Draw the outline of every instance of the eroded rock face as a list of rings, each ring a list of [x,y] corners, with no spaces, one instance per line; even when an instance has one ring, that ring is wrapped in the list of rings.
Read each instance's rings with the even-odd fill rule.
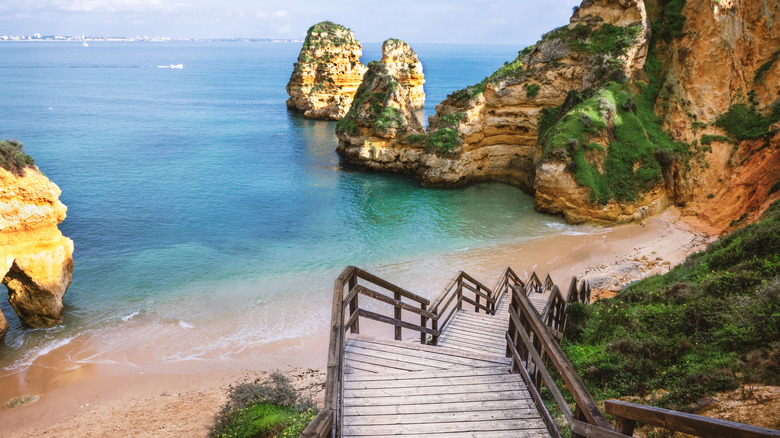
[[[59,200],[60,189],[34,167],[28,167],[20,177],[0,168],[0,277],[8,289],[10,303],[25,325],[33,327],[49,327],[61,323],[63,311],[62,297],[71,283],[73,264],[73,242],[62,235],[57,226],[65,218],[66,208]],[[0,333],[2,329],[4,317],[0,323]]]
[[[313,25],[309,30],[287,86],[287,91],[290,96],[287,102],[287,107],[302,112],[306,118],[338,120],[342,118],[349,109],[366,69],[359,59],[362,54],[362,46],[350,29],[328,21]]]
[[[423,86],[425,82],[422,65],[413,49],[404,41],[397,39],[388,39],[383,43],[382,50],[383,56],[381,62],[387,66],[391,74],[396,78],[400,85],[407,89],[412,109],[418,109],[424,107],[425,97]]]
[[[413,172],[425,146],[425,139],[422,126],[413,113],[413,104],[410,97],[410,89],[400,83],[386,64],[375,61],[369,64],[367,72],[348,113],[337,125],[336,132],[339,139],[338,154],[350,162],[368,167],[372,169],[399,172]]]

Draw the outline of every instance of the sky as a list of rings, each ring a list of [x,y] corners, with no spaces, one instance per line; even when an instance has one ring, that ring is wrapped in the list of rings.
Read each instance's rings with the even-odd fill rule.
[[[440,43],[531,44],[547,31],[567,23],[574,6],[580,4],[579,0],[389,0],[380,1],[338,0],[333,1],[291,0],[282,1],[256,0],[0,0],[0,35],[31,35],[37,33],[44,35],[129,36],[165,36],[173,38],[269,38],[302,39],[311,25],[328,19],[352,29],[360,42],[380,42],[390,37],[421,43]]]

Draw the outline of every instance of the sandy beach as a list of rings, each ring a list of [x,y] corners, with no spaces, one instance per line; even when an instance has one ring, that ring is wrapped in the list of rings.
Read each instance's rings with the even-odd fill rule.
[[[321,403],[328,333],[320,333],[293,346],[276,346],[277,353],[247,352],[244,360],[224,368],[219,362],[162,369],[146,369],[124,365],[92,364],[62,369],[57,365],[67,352],[56,350],[40,357],[26,371],[0,379],[0,404],[20,395],[39,395],[41,400],[30,405],[0,410],[0,438],[49,436],[64,437],[205,437],[215,415],[224,400],[229,385],[239,381],[262,379],[270,370],[279,369],[289,375],[296,386]],[[644,223],[603,228],[587,234],[562,235],[496,247],[475,249],[442,255],[423,265],[444,271],[428,280],[418,261],[384,265],[377,274],[400,285],[419,284],[429,297],[438,293],[447,283],[441,279],[451,277],[463,269],[491,287],[505,266],[509,265],[524,279],[533,270],[542,275],[549,272],[554,281],[562,287],[567,287],[573,275],[590,280],[595,297],[612,295],[625,284],[652,274],[666,272],[691,253],[703,249],[718,230],[704,228],[681,218],[678,210],[671,208],[659,216],[647,219]]]

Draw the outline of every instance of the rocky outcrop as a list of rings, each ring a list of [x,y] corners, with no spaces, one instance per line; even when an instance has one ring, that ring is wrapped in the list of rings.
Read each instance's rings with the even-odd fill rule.
[[[290,97],[287,101],[288,108],[302,112],[306,118],[340,120],[347,112],[367,68],[359,60],[363,48],[350,29],[328,21],[313,25],[309,30],[287,86],[287,91]]]
[[[66,216],[66,207],[59,201],[60,189],[32,165],[16,175],[0,167],[0,276],[8,290],[10,302],[23,324],[32,327],[50,327],[61,322],[63,314],[62,297],[71,283],[73,263],[73,242],[62,235],[57,226]],[[6,333],[0,328],[0,339]]]
[[[767,1],[653,0],[632,0],[584,0],[574,11],[569,24],[548,33],[479,84],[452,93],[436,109],[436,114],[429,119],[426,152],[421,154],[414,171],[426,185],[455,186],[481,181],[501,181],[516,185],[533,194],[538,211],[564,215],[569,222],[619,222],[640,220],[674,203],[718,226],[740,224],[739,218],[756,217],[780,192],[777,181],[778,137],[780,130],[780,3]]]
[[[414,106],[411,100],[411,88],[404,87],[386,64],[374,61],[369,64],[367,72],[347,115],[337,123],[336,134],[339,139],[338,154],[350,162],[365,166],[372,169],[399,172],[413,172],[416,168],[416,164],[424,150],[426,137],[419,121],[413,113]]]
[[[386,65],[391,75],[394,76],[401,86],[407,89],[412,109],[418,109],[424,107],[425,97],[423,86],[425,82],[422,65],[413,49],[404,41],[397,39],[388,39],[383,43],[382,50],[383,56],[381,62]]]

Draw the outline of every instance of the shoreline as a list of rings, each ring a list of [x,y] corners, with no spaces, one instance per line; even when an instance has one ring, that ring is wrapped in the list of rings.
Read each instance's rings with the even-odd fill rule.
[[[319,333],[315,336],[299,340],[297,346],[258,361],[258,352],[249,352],[239,361],[223,364],[217,359],[211,363],[170,367],[164,370],[116,364],[87,364],[66,370],[56,369],[58,350],[38,358],[35,364],[23,372],[0,379],[0,404],[18,395],[41,395],[40,401],[27,406],[0,410],[0,438],[44,436],[126,436],[131,432],[136,436],[206,436],[214,416],[226,398],[227,387],[234,382],[262,378],[268,371],[279,368],[291,377],[295,385],[311,394],[316,402],[321,403],[321,385],[324,381],[327,333]],[[703,230],[682,217],[678,209],[671,208],[641,224],[618,225],[593,234],[560,235],[499,246],[444,254],[425,261],[413,261],[382,265],[375,274],[392,282],[421,285],[412,290],[427,289],[425,295],[435,296],[446,283],[441,277],[451,278],[461,269],[490,286],[508,264],[524,279],[534,270],[541,276],[549,273],[559,287],[567,287],[572,275],[591,281],[594,299],[613,295],[625,283],[668,270],[715,239],[714,230]],[[431,267],[450,271],[437,273],[435,281],[426,273]]]

